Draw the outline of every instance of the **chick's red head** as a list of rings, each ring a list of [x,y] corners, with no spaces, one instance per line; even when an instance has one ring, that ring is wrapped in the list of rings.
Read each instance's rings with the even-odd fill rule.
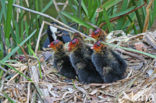
[[[74,39],[71,41],[70,42],[68,45],[68,50],[71,51],[75,50],[77,47],[79,43],[79,40],[78,39]]]
[[[107,46],[103,44],[99,41],[97,42],[93,45],[92,49],[97,52],[100,52]]]
[[[93,38],[97,40],[101,34],[102,33],[101,29],[97,28],[99,29],[97,29],[93,32],[92,32],[90,36]]]
[[[58,40],[53,41],[52,43],[50,43],[49,47],[53,49],[55,51],[57,51],[63,47],[63,42]]]

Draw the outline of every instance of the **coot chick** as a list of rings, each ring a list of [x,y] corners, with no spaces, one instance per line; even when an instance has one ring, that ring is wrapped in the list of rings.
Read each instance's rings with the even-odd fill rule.
[[[63,42],[59,40],[56,40],[52,42],[49,47],[53,49],[54,53],[53,58],[54,56],[54,63],[53,63],[55,68],[59,71],[60,74],[66,77],[71,79],[75,79],[76,77],[77,76],[75,71],[70,62],[69,56],[67,55],[66,54],[63,47]]]
[[[127,65],[125,61],[116,53],[110,49],[110,48],[103,44],[99,41],[97,42],[93,45],[94,54],[93,52],[92,57],[92,61],[94,65],[96,68],[96,69],[101,76],[105,83],[109,83],[114,82],[123,78],[124,76],[125,70],[126,72]]]

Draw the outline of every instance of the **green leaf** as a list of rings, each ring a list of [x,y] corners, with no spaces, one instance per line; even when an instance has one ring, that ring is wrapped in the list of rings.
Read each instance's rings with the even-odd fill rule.
[[[134,52],[148,56],[152,58],[156,59],[156,56],[148,53],[137,50],[130,48],[129,48],[118,46],[117,45],[108,43],[102,42],[103,43],[113,47],[117,47],[128,51]]]
[[[140,15],[138,10],[136,10],[135,13],[137,18],[137,22],[138,22],[140,28],[140,32],[142,32],[143,28],[142,17]],[[133,5],[136,6],[137,6],[137,5],[134,0],[132,0]]]
[[[62,14],[68,18],[75,22],[88,28],[92,28],[93,27],[82,20],[77,17],[73,16],[66,12],[61,12],[61,14]]]
[[[107,10],[121,1],[123,0],[107,0],[102,6],[101,8],[105,8]]]
[[[31,78],[28,77],[18,70],[8,64],[3,61],[0,61],[1,66],[2,65],[4,65],[8,66],[8,67],[16,72],[27,79],[27,80],[32,81]]]
[[[12,8],[13,0],[8,0],[7,11],[7,17],[6,22],[4,27],[5,29],[5,34],[6,38],[9,38],[10,36],[11,26],[12,12]]]
[[[126,10],[115,14],[109,17],[110,18],[112,18],[120,16],[125,14],[129,12],[135,8],[133,5],[131,8],[126,9]]]
[[[3,93],[5,98],[8,99],[9,102],[12,103],[16,103],[13,99],[6,94],[7,93],[1,92]]]
[[[45,12],[46,10],[50,8],[50,7],[53,3],[53,0],[52,0],[49,2],[48,3],[41,11],[41,12]]]
[[[154,3],[153,8],[154,6],[152,13],[151,12],[152,18],[152,23],[154,23],[154,21],[156,18],[156,0],[154,0],[154,1],[153,5]]]
[[[30,45],[28,45],[28,48],[29,50],[37,60],[39,65],[39,71],[41,80],[42,79],[42,75],[41,64],[38,57],[37,57],[35,53],[32,49]]]
[[[4,20],[6,20],[6,14],[7,16],[6,11],[6,7],[5,0],[1,0],[0,3],[1,1],[1,6],[0,19],[0,23],[2,19],[2,15],[4,15]]]
[[[109,17],[105,9],[103,9],[103,14],[105,22],[106,21],[109,32],[111,32],[113,29],[110,22]]]
[[[10,58],[12,55],[16,53],[16,51],[21,47],[17,46],[16,46],[7,56],[2,59],[3,62]],[[35,30],[30,34],[31,35],[27,37],[24,41],[19,44],[21,46],[25,43],[35,34],[36,30]]]
[[[117,23],[117,25],[115,29],[118,30],[122,29],[122,28],[124,24],[126,19],[125,18],[127,17],[123,17],[119,19]],[[128,0],[124,0],[122,3],[122,6],[120,11],[125,11],[128,7]]]
[[[87,17],[88,15],[88,11],[86,6],[84,2],[84,0],[82,0],[81,3],[82,8],[84,11],[86,15]]]

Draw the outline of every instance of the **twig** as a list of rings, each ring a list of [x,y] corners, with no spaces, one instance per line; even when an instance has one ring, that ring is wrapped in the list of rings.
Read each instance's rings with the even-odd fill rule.
[[[27,103],[29,103],[30,97],[30,87],[31,83],[29,81],[28,85],[28,89],[27,98]]]
[[[40,39],[43,29],[44,25],[44,21],[43,21],[39,32],[38,39],[36,45],[35,52],[36,54],[39,46]]]
[[[55,27],[59,29],[64,30],[68,32],[74,33],[74,31],[72,31],[63,27],[59,26],[55,24],[52,24],[46,21],[44,21],[45,24]]]
[[[21,74],[18,73],[12,77],[7,83],[8,84],[19,75]],[[21,68],[20,72],[22,72],[28,68]]]
[[[151,0],[147,6],[146,9],[146,15],[147,13],[145,20],[144,29],[143,27],[143,32],[147,32],[146,31],[148,28],[149,21],[149,17],[150,15],[149,10],[151,7],[154,0]]]
[[[54,0],[53,1],[53,2],[57,12],[61,11],[60,10],[57,5],[56,1]]]
[[[139,59],[143,61],[145,61],[143,57],[141,56],[136,55],[138,54],[134,54],[130,52],[128,52],[122,49],[118,48],[115,49],[120,52],[128,55]]]
[[[121,18],[122,17],[127,15],[141,8],[146,5],[146,2],[144,2],[144,4],[138,7],[137,7],[130,11],[126,13],[116,17],[112,18],[111,18],[110,22],[112,22]],[[106,22],[102,22],[104,23],[101,23],[99,27],[102,28],[102,26],[106,24]]]
[[[64,4],[61,10],[59,9],[58,4],[55,0],[53,0],[54,5],[58,14],[59,14],[59,12],[64,10],[67,6],[68,4],[68,0],[66,0],[65,4],[64,2],[63,4]],[[61,15],[58,15],[56,18],[58,19]]]
[[[27,61],[28,61],[28,57],[29,58],[27,53],[26,52],[23,47],[21,47],[18,43],[18,45],[21,49]]]
[[[0,66],[0,69],[4,71],[5,72],[6,72],[8,71],[4,68]]]

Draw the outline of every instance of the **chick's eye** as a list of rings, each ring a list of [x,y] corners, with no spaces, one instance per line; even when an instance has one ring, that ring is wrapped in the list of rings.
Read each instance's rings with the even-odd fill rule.
[[[96,35],[100,32],[96,30],[94,33]]]
[[[77,41],[77,39],[74,39],[72,42],[72,44],[75,44]]]
[[[98,48],[100,45],[98,42],[97,44]]]

